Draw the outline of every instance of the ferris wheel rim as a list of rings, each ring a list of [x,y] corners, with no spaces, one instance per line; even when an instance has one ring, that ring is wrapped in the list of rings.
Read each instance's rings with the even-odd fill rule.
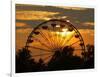
[[[48,22],[53,21],[58,21],[63,22],[67,24],[75,29],[75,33],[76,31],[79,35],[80,36],[79,40],[80,38],[83,44],[84,44],[82,48],[83,52],[85,52],[85,44],[81,34],[80,33],[77,29],[71,22],[67,22],[66,20],[58,19],[50,19],[52,20],[45,21],[36,26],[31,32],[28,37],[26,43],[25,47],[29,46],[27,44],[29,43],[27,42],[30,37],[36,29],[37,29],[42,25]]]

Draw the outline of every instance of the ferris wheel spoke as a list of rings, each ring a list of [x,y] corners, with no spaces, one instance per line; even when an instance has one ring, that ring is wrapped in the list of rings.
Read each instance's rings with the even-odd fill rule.
[[[44,58],[45,61],[49,59],[49,58],[53,56],[53,54],[51,54],[51,55]]]
[[[64,40],[60,33],[62,29],[62,27],[60,30],[61,25],[56,26],[58,27],[57,38],[56,36],[57,43],[57,47],[60,48],[61,46],[61,44],[63,41]]]
[[[74,51],[78,52],[76,51],[78,51],[82,52],[81,53],[85,51],[85,50],[81,48],[82,49],[74,49]]]
[[[56,48],[60,47],[58,45],[59,40],[57,39],[61,38],[59,36],[60,31],[59,27],[60,29],[60,25],[56,24],[55,29],[59,30],[57,31],[55,33],[56,37],[55,35],[55,44]]]
[[[50,43],[49,43],[53,49],[54,48],[56,47],[55,44],[54,33],[52,31],[54,31],[55,28],[54,28],[56,25],[55,23],[55,26],[51,26],[53,27],[53,30],[49,28],[51,27],[49,27],[47,28],[48,32],[47,30],[47,34],[49,38],[48,38]]]
[[[83,50],[81,49],[73,49],[76,50]]]
[[[45,49],[37,47],[31,46],[28,47],[40,50],[43,50],[48,52],[52,52],[52,51]]]
[[[66,44],[67,38],[65,39],[63,41],[63,38],[60,42],[60,44],[63,44],[60,46],[64,46]]]
[[[48,33],[47,31],[50,41],[51,39],[50,43],[51,41],[50,45],[53,47],[51,48],[55,48],[54,41],[53,37],[54,37],[50,29],[48,29]]]
[[[67,42],[68,45],[69,40],[70,42],[71,40],[74,36],[75,32],[69,39],[65,39],[62,45],[63,46],[65,46]]]
[[[59,37],[60,35],[60,28],[59,30],[59,34],[57,36],[57,45],[60,49],[61,45],[61,43],[60,43],[63,39],[63,37]]]
[[[75,42],[68,46],[71,46],[81,41],[79,40]]]
[[[54,41],[55,40],[54,44],[57,49],[58,45],[58,35],[60,34],[55,33],[56,37],[55,35]],[[59,33],[59,32],[58,31],[58,33]]]
[[[55,31],[53,35],[55,36],[53,36],[53,40],[54,48],[57,48],[57,35]]]
[[[84,50],[82,48],[80,49],[74,49],[74,51],[80,50]]]
[[[54,33],[52,34],[53,38],[52,37],[53,41],[53,45],[55,49],[57,46],[56,47],[57,43],[57,39],[56,41],[55,36],[56,33],[55,32],[55,28],[57,24],[55,21],[55,23],[53,22],[51,23],[52,29],[52,30]]]
[[[48,35],[50,36],[51,34],[51,37],[48,37],[51,39],[51,43],[54,49],[55,47],[56,49],[56,43],[57,45],[56,41],[58,40],[55,40],[55,33],[56,35],[55,30],[56,25],[55,23],[53,27],[52,25],[54,24],[51,25],[53,29],[48,29],[49,33]]]
[[[73,37],[74,37],[75,33],[69,38],[71,39],[67,40],[67,43],[70,42]]]
[[[44,42],[38,39],[36,40],[43,46],[49,49],[51,49],[47,44],[43,43]]]
[[[60,47],[58,45],[59,40],[58,42],[58,37],[59,37],[57,33],[57,32],[54,31],[52,34],[52,43],[54,48]],[[50,31],[51,33],[51,30]],[[55,37],[55,35],[56,35],[56,36]]]
[[[50,42],[49,41],[44,33],[40,30],[40,34],[42,37],[43,38],[44,38],[46,42]]]
[[[47,39],[47,36],[41,31],[40,33],[43,38],[44,38],[45,42],[47,42],[47,43],[51,45],[48,47],[52,48],[51,41],[50,41],[48,37]]]
[[[46,55],[50,55],[52,53],[44,53],[44,54],[32,55],[34,57],[42,56],[42,57]]]

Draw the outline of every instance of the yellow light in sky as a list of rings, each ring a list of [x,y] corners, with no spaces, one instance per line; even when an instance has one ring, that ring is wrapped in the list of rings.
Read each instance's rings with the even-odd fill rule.
[[[56,32],[56,34],[61,35],[63,37],[65,37],[67,34],[67,30],[69,29],[62,29],[62,32]]]
[[[67,32],[60,32],[60,35],[63,37],[67,36]]]
[[[63,32],[67,32],[69,30],[67,29],[62,29]]]
[[[60,27],[60,25],[56,25],[56,27]]]
[[[64,37],[67,35],[68,29],[62,29],[63,32],[60,32],[61,36]]]
[[[73,32],[69,32],[67,28],[66,29],[62,29],[62,32],[56,32],[56,34],[61,36],[62,37],[67,37],[65,36],[69,37],[72,36],[74,32],[72,31]]]
[[[67,34],[67,32],[56,32],[56,34],[62,36],[60,37],[65,37]]]

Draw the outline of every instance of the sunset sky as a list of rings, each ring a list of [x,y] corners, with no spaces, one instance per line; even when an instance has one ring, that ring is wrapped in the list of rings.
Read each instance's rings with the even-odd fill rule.
[[[25,44],[27,40],[28,35],[29,35],[32,30],[32,28],[36,27],[38,24],[43,22],[44,21],[49,20],[53,18],[64,18],[70,20],[70,22],[72,22],[79,31],[81,34],[84,40],[85,44],[85,45],[90,44],[94,45],[94,9],[90,8],[73,7],[57,6],[48,6],[32,5],[20,4],[16,4],[16,50],[17,52],[19,48],[20,49],[25,46]]]

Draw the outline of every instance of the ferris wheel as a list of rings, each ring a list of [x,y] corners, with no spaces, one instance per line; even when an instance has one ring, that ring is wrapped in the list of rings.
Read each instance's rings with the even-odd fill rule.
[[[66,47],[67,49],[69,48],[73,48],[73,55],[77,55],[82,56],[81,53],[85,52],[85,46],[82,36],[76,27],[72,24],[71,23],[69,20],[57,19],[52,19],[47,21],[46,21],[36,26],[29,35],[27,39],[27,41],[25,47],[27,49],[31,51],[32,53],[32,57],[37,60],[39,60],[41,58],[44,62],[48,62],[53,56],[57,51],[62,52],[63,52],[63,51]]]

